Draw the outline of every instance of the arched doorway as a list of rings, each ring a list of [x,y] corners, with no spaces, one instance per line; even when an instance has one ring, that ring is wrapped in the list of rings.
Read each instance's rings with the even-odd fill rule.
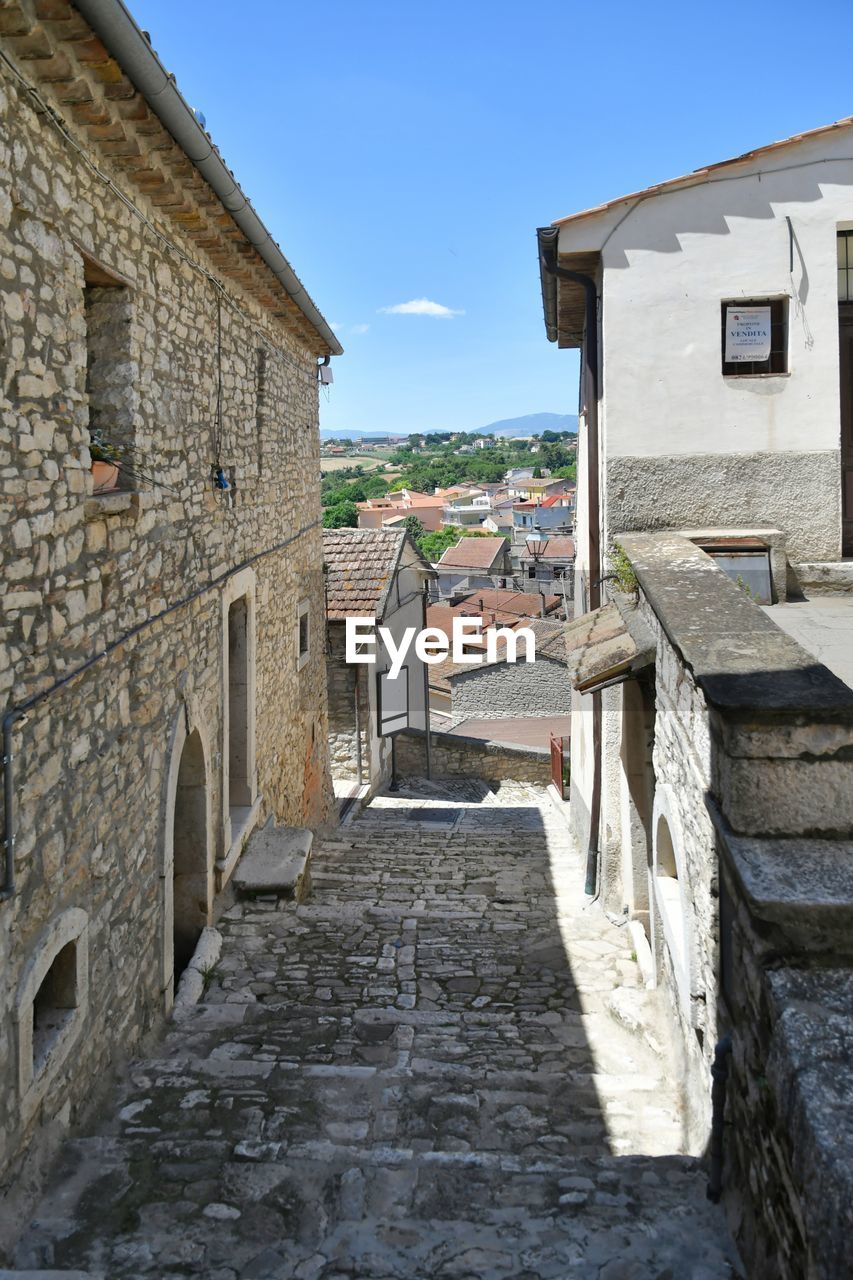
[[[174,978],[175,984],[191,958],[202,930],[208,922],[209,906],[207,777],[204,750],[200,734],[197,729],[187,737],[182,750],[176,788],[173,824],[173,910]]]

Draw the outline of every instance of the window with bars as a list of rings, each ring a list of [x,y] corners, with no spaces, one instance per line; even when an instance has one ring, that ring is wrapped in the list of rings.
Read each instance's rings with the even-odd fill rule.
[[[837,254],[838,298],[839,302],[853,302],[853,231],[839,231],[837,235]]]
[[[721,305],[721,338],[722,374],[729,377],[758,376],[772,374],[784,374],[788,372],[788,298],[764,298],[723,301]],[[754,361],[726,361],[726,340],[728,311],[735,308],[743,311],[770,307],[771,335],[770,355],[766,359]],[[850,265],[853,269],[853,258]]]

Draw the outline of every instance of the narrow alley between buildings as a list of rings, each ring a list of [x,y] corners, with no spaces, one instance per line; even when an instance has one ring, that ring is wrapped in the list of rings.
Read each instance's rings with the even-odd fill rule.
[[[582,867],[545,792],[523,784],[414,784],[380,798],[314,849],[311,893],[302,905],[265,898],[236,902],[219,922],[225,945],[199,1004],[172,1024],[155,1057],[134,1063],[96,1132],[67,1143],[54,1179],[16,1251],[16,1267],[76,1277],[205,1277],[209,1280],[383,1280],[390,1278],[641,1280],[720,1280],[740,1274],[720,1208],[707,1203],[705,1169],[683,1149],[682,1123],[652,994],[644,991],[627,929],[616,928],[584,896]],[[613,1015],[623,1004],[639,1009],[640,1034]]]

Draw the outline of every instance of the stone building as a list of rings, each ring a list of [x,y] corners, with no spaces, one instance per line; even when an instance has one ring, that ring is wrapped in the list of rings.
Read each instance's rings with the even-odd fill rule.
[[[323,552],[326,583],[327,669],[331,767],[336,789],[345,795],[357,787],[366,796],[391,774],[391,737],[403,728],[426,729],[426,689],[423,663],[410,644],[401,672],[392,680],[387,674],[391,666],[387,646],[379,637],[372,649],[374,663],[348,663],[346,655],[346,619],[371,618],[389,633],[398,647],[407,628],[423,629],[426,606],[425,588],[433,573],[405,529],[343,529],[323,531]]]
[[[535,638],[535,661],[524,661],[525,645],[519,641],[517,648],[518,661],[508,662],[504,640],[497,645],[496,661],[473,664],[441,664],[449,695],[450,717],[447,727],[455,727],[468,720],[488,720],[538,717],[543,719],[568,717],[571,710],[571,690],[565,675],[566,653],[563,623],[546,619],[530,618],[521,620],[520,627],[532,631]]]
[[[0,10],[0,340],[4,356],[0,417],[3,555],[0,684],[5,702],[5,878],[0,911],[0,1156],[6,1190],[23,1191],[62,1130],[78,1118],[115,1062],[158,1025],[171,1007],[175,981],[255,825],[268,820],[313,826],[329,813],[317,387],[318,365],[341,348],[141,32],[118,0],[43,3],[21,0]],[[94,436],[121,456],[118,487],[95,492],[90,448]]]
[[[850,932],[853,915],[853,663],[841,679],[824,666],[816,646],[800,646],[785,630],[820,633],[821,590],[836,590],[849,654],[853,640],[849,526],[853,529],[853,428],[850,361],[853,210],[849,157],[853,120],[846,120],[573,216],[539,232],[547,337],[582,354],[573,671],[571,825],[587,854],[587,890],[630,919],[638,952],[669,1008],[691,1142],[698,1151],[710,1140],[713,1194],[723,1185],[751,1275],[796,1280],[845,1274],[853,1176],[848,1109],[837,1100],[853,1027]],[[770,607],[759,607],[755,582],[766,582]],[[728,1128],[720,1088],[728,1071]],[[716,1108],[711,1107],[712,1066],[717,1084]]]

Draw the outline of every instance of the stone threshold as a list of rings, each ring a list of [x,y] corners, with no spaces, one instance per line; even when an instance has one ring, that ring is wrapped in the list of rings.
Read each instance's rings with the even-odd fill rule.
[[[230,879],[248,840],[257,823],[262,804],[262,797],[259,793],[251,806],[232,809],[230,814],[231,830],[231,844],[224,856],[216,860],[215,866],[217,877],[217,892],[221,892]]]

